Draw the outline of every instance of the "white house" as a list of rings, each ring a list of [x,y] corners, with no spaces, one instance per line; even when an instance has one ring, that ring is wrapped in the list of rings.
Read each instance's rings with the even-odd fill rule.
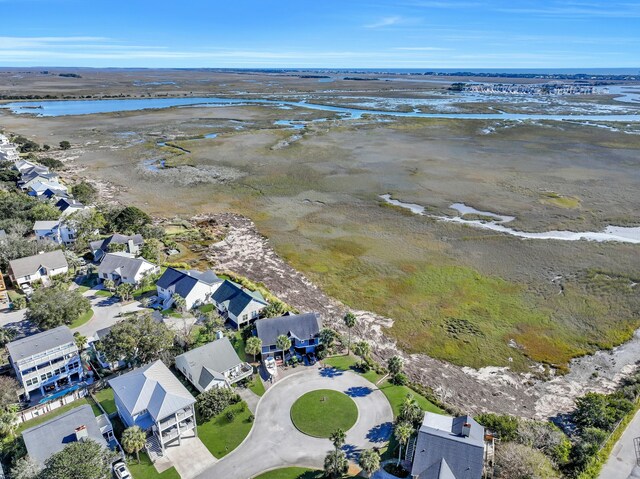
[[[199,305],[211,302],[211,296],[223,282],[212,270],[202,272],[195,270],[179,270],[172,268],[168,268],[159,279],[156,284],[158,297],[162,300],[162,309],[168,309],[173,303],[173,295],[177,294],[185,299],[187,311]]]
[[[61,249],[49,252],[9,261],[9,275],[14,285],[30,284],[34,281],[41,280],[46,283],[49,278],[61,274],[68,272],[68,263]]]
[[[52,241],[58,244],[70,245],[74,243],[76,239],[76,230],[68,226],[63,222],[59,220],[54,221],[36,221],[34,225],[33,230],[38,240]]]
[[[158,266],[142,258],[138,258],[131,254],[122,252],[107,253],[98,268],[98,276],[101,281],[108,280],[112,280],[116,285],[123,283],[138,285],[146,275],[159,273],[160,270]]]
[[[228,387],[237,382],[252,375],[253,371],[252,366],[241,360],[231,344],[228,338],[224,337],[179,355],[175,359],[175,366],[201,393],[213,388]]]
[[[222,317],[228,320],[239,329],[259,317],[260,313],[268,306],[268,302],[261,296],[259,292],[250,291],[235,283],[225,280],[214,292],[211,298]]]
[[[17,161],[16,161],[13,167],[22,174],[27,172],[33,169],[38,169],[40,172],[45,173],[49,171],[46,167],[37,164],[27,160],[22,159]]]

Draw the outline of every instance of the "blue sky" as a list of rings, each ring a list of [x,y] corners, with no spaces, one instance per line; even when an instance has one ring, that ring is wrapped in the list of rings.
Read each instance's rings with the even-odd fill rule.
[[[416,68],[525,68],[640,67],[640,1],[628,0],[617,1],[493,0],[406,0],[386,1],[364,0],[211,0],[207,1],[87,0],[0,0],[0,66],[178,67],[217,67]]]

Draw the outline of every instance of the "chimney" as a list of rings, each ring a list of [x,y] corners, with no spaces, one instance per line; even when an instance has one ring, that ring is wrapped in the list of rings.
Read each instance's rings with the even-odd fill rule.
[[[461,435],[464,437],[469,437],[471,428],[471,424],[467,422],[465,422],[462,427]]]
[[[86,425],[81,425],[75,429],[75,433],[76,439],[79,442],[84,442],[87,438],[88,440],[88,431]]]

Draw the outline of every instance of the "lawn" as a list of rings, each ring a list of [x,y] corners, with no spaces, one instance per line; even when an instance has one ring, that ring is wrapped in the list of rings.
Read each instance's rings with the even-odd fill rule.
[[[354,401],[344,393],[332,390],[320,389],[305,394],[295,401],[291,409],[291,419],[297,429],[306,434],[315,437],[328,437],[339,428],[346,432],[354,425],[358,417],[358,410]]]
[[[252,414],[244,402],[240,403],[227,407],[221,414],[204,423],[198,417],[198,436],[207,448],[215,457],[219,459],[234,450],[245,438],[249,433],[254,422],[251,420]],[[225,414],[232,409],[236,414],[234,418],[230,423]]]
[[[148,456],[145,452],[140,452],[140,464],[138,464],[134,456],[127,461],[127,466],[131,473],[134,479],[180,479],[180,475],[176,471],[175,467],[170,468],[162,473],[158,473],[152,463]]]
[[[245,350],[245,342],[243,339],[240,331],[235,333],[234,338],[231,338],[231,342],[239,357],[243,362],[247,362],[247,356]]]
[[[79,318],[72,322],[69,326],[72,330],[73,329],[77,328],[87,323],[94,315],[94,311],[90,308],[86,313],[82,314]]]
[[[248,387],[251,391],[255,393],[256,395],[261,396],[265,393],[265,388],[259,374],[254,374],[252,378],[251,382]]]
[[[25,430],[43,423],[64,413],[72,409],[88,404],[92,407],[93,411],[96,416],[102,414],[102,412],[91,398],[86,397],[77,400],[64,406],[58,408],[46,414],[22,423],[16,428],[16,435],[20,435]]]
[[[75,288],[75,291],[80,292],[78,293],[82,294],[91,289],[89,286],[86,286],[82,285]]]
[[[199,307],[200,312],[205,313],[212,312],[214,309],[214,305],[212,304],[206,304],[204,305]]]
[[[113,414],[117,411],[114,398],[114,394],[112,388],[108,387],[101,390],[94,394],[95,399],[98,401],[107,414]]]
[[[352,370],[361,375],[374,384],[383,376],[372,370],[363,373],[355,368],[358,360],[355,356],[344,355],[342,356],[337,356],[325,359],[323,363],[341,370]]]
[[[269,471],[254,477],[254,479],[319,479],[324,477],[323,471],[297,467],[288,467]]]
[[[107,297],[112,297],[113,295],[113,293],[107,290],[101,289],[102,290],[97,290],[95,293],[96,296]]]

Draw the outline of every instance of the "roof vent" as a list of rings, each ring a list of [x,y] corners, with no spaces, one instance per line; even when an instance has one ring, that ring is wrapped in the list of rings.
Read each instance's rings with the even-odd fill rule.
[[[88,431],[86,425],[81,425],[75,429],[75,432],[76,440],[80,442],[83,442],[88,439]]]

